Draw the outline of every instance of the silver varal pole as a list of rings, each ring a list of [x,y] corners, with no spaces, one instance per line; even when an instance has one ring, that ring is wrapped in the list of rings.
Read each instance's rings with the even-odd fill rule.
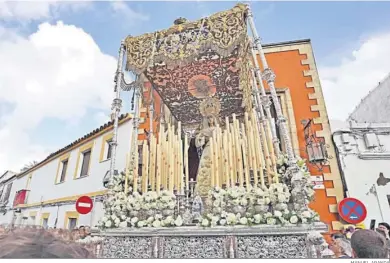
[[[135,162],[138,157],[138,134],[140,115],[140,110],[141,102],[140,104],[141,96],[141,89],[142,87],[138,84],[137,84],[134,89],[135,94],[134,103],[134,107],[135,111],[133,119],[133,128],[131,146],[130,153],[131,155],[130,162],[132,165],[129,166],[134,170],[135,167],[131,167],[137,162]],[[139,76],[136,77],[137,83],[138,83]]]
[[[255,85],[254,95],[258,106],[256,109],[260,115],[260,120],[264,126],[265,133],[268,133],[268,130],[266,126],[266,122],[268,119],[269,124],[271,128],[271,134],[276,156],[278,157],[280,154],[279,140],[277,136],[275,123],[274,122],[270,110],[271,102],[265,90],[261,77],[261,73],[257,59],[254,51],[252,47],[251,51],[255,67],[254,69],[256,73],[255,76],[255,80],[254,84],[256,84],[256,77],[260,87],[260,91]],[[264,107],[266,114],[267,119],[264,119],[263,107]],[[260,97],[259,91],[262,95]]]
[[[113,138],[111,144],[112,145],[111,149],[110,172],[110,178],[108,183],[108,187],[111,188],[113,185],[113,180],[115,168],[116,154],[117,144],[118,130],[118,126],[120,110],[122,106],[122,101],[120,97],[121,83],[123,76],[123,60],[125,53],[125,43],[123,40],[120,47],[116,74],[115,77],[115,89],[114,87],[115,94],[115,98],[113,99],[112,108],[113,120],[114,118]]]
[[[308,183],[303,176],[303,175],[299,170],[288,131],[285,118],[283,115],[279,101],[277,95],[274,83],[275,75],[271,69],[268,66],[262,46],[253,21],[253,15],[248,5],[248,19],[251,30],[254,37],[254,44],[256,45],[264,70],[262,74],[263,79],[266,80],[269,87],[274,104],[276,112],[278,124],[280,128],[282,138],[285,144],[286,150],[288,157],[289,167],[286,173],[290,180],[292,188],[291,193],[294,206],[294,210],[300,213],[309,209],[308,206],[309,201],[305,192],[305,188]],[[258,59],[254,59],[255,63]]]
[[[277,120],[285,146],[288,157],[289,163],[292,166],[296,165],[296,160],[292,145],[288,131],[286,122],[286,118],[283,115],[276,91],[274,82],[275,78],[275,74],[268,66],[259,36],[255,27],[252,12],[248,5],[248,20],[252,33],[254,37],[254,43],[260,56],[260,59],[265,71],[262,72],[262,77],[267,83],[270,89],[272,99],[276,110]],[[257,63],[257,59],[254,59],[255,63]],[[262,81],[260,81],[260,85],[262,85]]]

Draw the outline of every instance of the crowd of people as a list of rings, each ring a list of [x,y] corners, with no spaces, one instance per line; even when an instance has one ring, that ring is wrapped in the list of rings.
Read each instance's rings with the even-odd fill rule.
[[[69,230],[53,228],[45,229],[39,227],[7,228],[0,225],[0,258],[95,258],[96,254],[94,243],[84,242],[80,241],[90,238],[91,232],[89,227],[85,226],[81,226],[70,231]],[[380,223],[376,231],[356,228],[347,228],[343,232],[332,234],[329,248],[333,253],[332,258],[375,258],[380,259],[389,258],[390,254],[390,225],[386,223]]]
[[[331,235],[331,244],[328,246],[333,253],[333,258],[376,258],[380,259],[385,258],[389,258],[390,254],[390,225],[384,222],[379,224],[377,229],[373,230],[368,230],[357,228],[349,227],[340,233],[336,233]]]
[[[88,242],[83,242],[81,241],[90,238],[91,232],[90,227],[86,226],[81,226],[72,230],[56,228],[51,228],[45,229],[38,226],[30,226],[10,227],[0,226],[0,258],[94,258],[96,254],[96,248],[95,244]]]

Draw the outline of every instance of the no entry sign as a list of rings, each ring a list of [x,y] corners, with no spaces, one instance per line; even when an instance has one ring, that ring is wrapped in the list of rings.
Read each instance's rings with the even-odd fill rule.
[[[87,196],[81,196],[76,202],[76,211],[80,214],[87,214],[92,211],[93,206],[93,202],[91,198]]]
[[[338,207],[338,211],[341,218],[347,222],[351,224],[356,224],[360,223],[364,221],[367,215],[367,211],[365,206],[360,200],[353,198],[345,198],[339,203]]]

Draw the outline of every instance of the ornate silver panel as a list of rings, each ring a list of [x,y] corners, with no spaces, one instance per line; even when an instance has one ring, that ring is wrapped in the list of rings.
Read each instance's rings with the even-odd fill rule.
[[[222,236],[203,236],[181,237],[172,236],[170,237],[164,237],[163,240],[162,258],[168,258],[172,259],[179,258],[207,258],[211,259],[222,258],[227,258],[226,247],[226,237]]]
[[[115,236],[110,236],[105,238],[102,254],[103,254],[103,258],[129,258],[144,259],[153,258],[152,247],[152,237],[137,237],[131,236],[127,237],[121,236],[113,237]]]
[[[308,254],[306,242],[306,235],[276,235],[274,236],[238,236],[237,239],[236,257],[240,258],[307,258]]]

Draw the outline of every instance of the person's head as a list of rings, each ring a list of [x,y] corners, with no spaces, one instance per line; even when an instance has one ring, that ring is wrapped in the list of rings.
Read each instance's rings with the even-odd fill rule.
[[[82,238],[83,237],[86,235],[85,228],[84,226],[80,226],[79,229],[79,234]]]
[[[379,229],[385,233],[387,237],[389,235],[390,229],[390,225],[384,222],[378,224],[378,229]]]
[[[386,241],[384,237],[375,231],[362,229],[363,230],[355,231],[351,238],[351,244],[353,252],[353,257],[358,258],[387,258],[389,254]]]
[[[344,235],[341,233],[335,233],[331,234],[331,236],[332,242],[336,242],[334,241],[341,238],[344,238]]]
[[[73,229],[71,233],[72,239],[74,241],[78,240],[80,238],[80,234],[78,229]]]
[[[352,250],[350,242],[344,238],[337,238],[331,246],[331,249],[334,253],[336,257],[337,257],[345,256],[352,257]]]
[[[91,234],[91,230],[89,226],[85,226],[85,233],[86,235],[90,235]]]
[[[80,245],[75,243],[69,244],[61,240],[56,238],[48,232],[44,230],[30,230],[26,231],[14,230],[0,237],[0,258],[19,258],[23,259],[34,258],[93,258],[93,255],[87,250]]]

